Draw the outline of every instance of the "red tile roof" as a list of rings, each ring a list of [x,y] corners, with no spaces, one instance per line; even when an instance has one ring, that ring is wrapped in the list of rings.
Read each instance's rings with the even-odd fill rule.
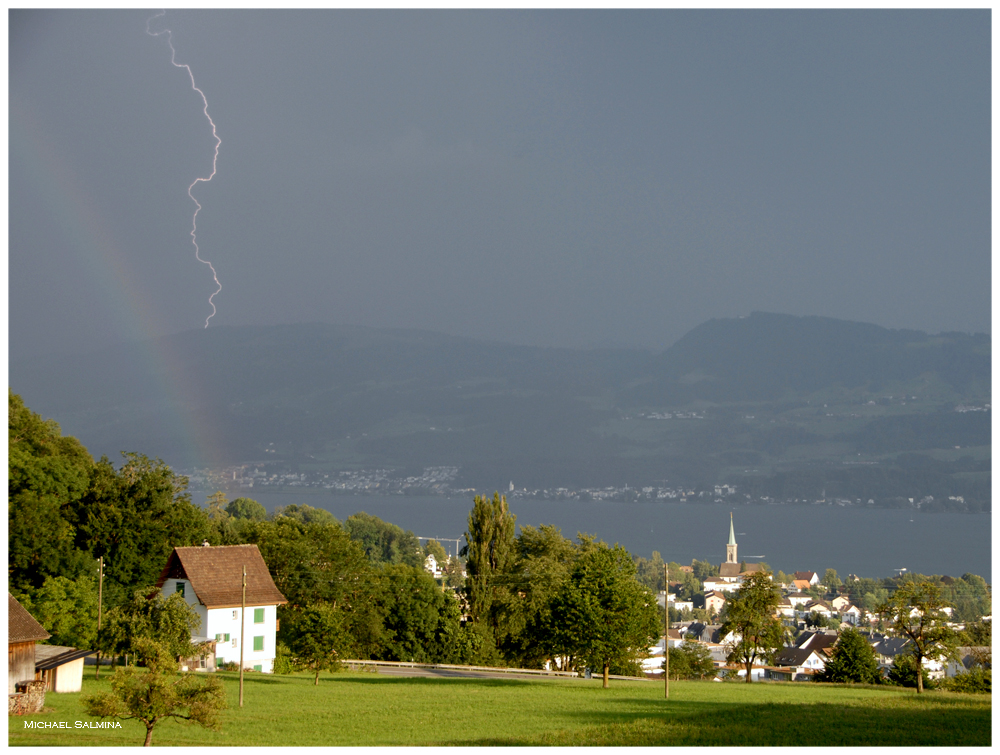
[[[9,592],[8,595],[8,643],[16,643],[33,642],[47,639],[51,636]]]
[[[228,608],[241,606],[242,572],[244,565],[247,573],[246,604],[252,606],[284,604],[288,602],[277,588],[256,545],[237,545],[233,546],[199,546],[175,548],[155,585],[160,588],[169,579],[183,578],[189,580],[199,601],[208,608]]]

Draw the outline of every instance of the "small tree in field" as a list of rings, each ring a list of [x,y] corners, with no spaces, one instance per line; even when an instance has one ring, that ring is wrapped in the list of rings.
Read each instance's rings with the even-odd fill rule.
[[[152,640],[140,639],[135,641],[135,649],[146,668],[130,667],[116,671],[111,681],[111,691],[84,698],[83,703],[89,715],[102,718],[136,719],[146,726],[145,746],[151,746],[154,727],[165,718],[183,719],[216,730],[220,727],[219,714],[226,706],[225,693],[220,679],[213,676],[189,674],[177,675],[178,667],[168,648]]]
[[[295,609],[285,613],[283,631],[290,650],[293,664],[298,669],[309,670],[315,672],[314,685],[318,685],[319,672],[323,670],[334,670],[339,668],[339,659],[349,640],[343,625],[342,615],[333,605],[325,603],[318,603],[299,609]]]
[[[909,654],[913,657],[916,667],[916,685],[918,693],[923,692],[923,660],[928,659],[937,659],[949,656],[957,643],[957,633],[948,626],[949,617],[944,610],[948,605],[942,597],[939,585],[928,581],[905,583],[883,603],[878,608],[878,612],[885,622],[890,633],[910,640]]]
[[[779,593],[768,572],[751,573],[725,604],[723,622],[719,633],[724,636],[733,633],[738,638],[730,645],[729,662],[746,666],[746,683],[751,683],[752,666],[758,658],[768,658],[782,646],[787,632],[776,615],[779,598]]]
[[[831,658],[826,662],[824,670],[819,677],[820,681],[848,683],[879,684],[883,682],[873,647],[857,629],[849,628],[843,631],[833,649]]]

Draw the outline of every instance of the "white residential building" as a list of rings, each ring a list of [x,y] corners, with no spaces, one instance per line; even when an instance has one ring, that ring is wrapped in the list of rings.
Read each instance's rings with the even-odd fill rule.
[[[178,593],[193,607],[201,620],[199,627],[192,631],[192,641],[215,640],[215,658],[217,663],[240,662],[242,646],[244,668],[270,673],[276,656],[277,606],[287,602],[275,585],[256,545],[216,546],[174,548],[156,585],[165,597]],[[243,570],[245,566],[246,572],[245,621],[241,609]]]

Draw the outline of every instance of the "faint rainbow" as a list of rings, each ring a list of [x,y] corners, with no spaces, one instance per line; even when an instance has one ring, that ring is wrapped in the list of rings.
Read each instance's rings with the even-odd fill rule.
[[[58,225],[71,250],[88,276],[91,289],[104,296],[123,317],[118,325],[125,339],[136,343],[158,391],[176,410],[171,414],[173,435],[180,438],[190,456],[212,467],[221,465],[216,450],[224,447],[222,439],[206,413],[196,410],[209,400],[209,393],[168,338],[154,338],[161,320],[152,296],[146,296],[136,272],[135,258],[122,248],[105,216],[72,168],[47,136],[42,120],[36,117],[30,106],[11,94],[9,102],[9,159],[14,160],[16,147],[20,147],[18,158],[24,163],[26,180],[44,201],[51,222]],[[124,450],[146,453],[141,448]],[[183,241],[183,228],[178,237]]]

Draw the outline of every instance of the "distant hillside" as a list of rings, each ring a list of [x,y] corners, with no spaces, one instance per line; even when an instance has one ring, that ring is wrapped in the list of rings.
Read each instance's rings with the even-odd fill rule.
[[[947,333],[933,336],[914,330],[890,330],[873,325],[819,317],[803,317],[755,312],[742,319],[714,319],[695,328],[653,360],[650,381],[634,392],[637,399],[683,403],[698,399],[719,402],[775,400],[785,396],[808,394],[833,387],[862,388],[877,392],[931,375],[951,387],[958,394],[988,395],[991,375],[990,336],[982,334]]]
[[[687,485],[743,480],[763,491],[773,481],[796,475],[796,488],[868,490],[875,478],[883,490],[904,490],[913,478],[896,460],[902,453],[926,455],[938,494],[961,489],[967,496],[987,496],[990,448],[990,339],[987,335],[928,334],[829,319],[756,313],[745,318],[714,320],[697,327],[666,351],[545,349],[453,337],[435,333],[316,324],[202,329],[98,352],[10,363],[11,386],[34,410],[54,419],[97,455],[135,449],[182,468],[267,459],[314,471],[385,467],[419,470],[424,466],[458,465],[462,483],[485,489],[499,487],[514,478],[526,485],[600,486],[668,479]],[[843,466],[860,460],[885,472],[865,477]],[[966,404],[981,411],[955,411]]]

